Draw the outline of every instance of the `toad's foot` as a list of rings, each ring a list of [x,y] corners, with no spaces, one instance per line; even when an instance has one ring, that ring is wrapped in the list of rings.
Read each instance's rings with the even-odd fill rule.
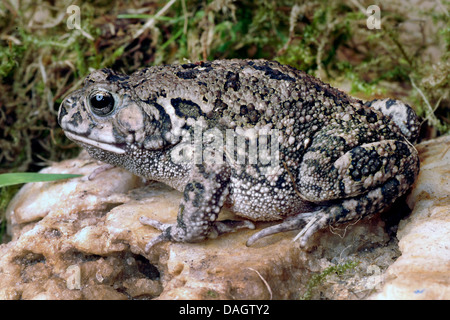
[[[273,234],[295,230],[297,230],[303,227],[299,234],[294,238],[294,241],[300,238],[300,242],[301,246],[305,246],[309,237],[323,225],[322,221],[324,217],[321,211],[317,211],[313,212],[309,212],[303,213],[293,216],[287,218],[281,223],[266,228],[252,235],[248,240],[246,244],[247,246],[251,246],[257,241],[262,238]]]
[[[211,225],[207,235],[193,238],[189,232],[184,228],[179,227],[177,224],[165,224],[155,220],[146,217],[142,217],[139,219],[142,224],[151,226],[161,231],[161,234],[147,243],[145,248],[145,252],[149,252],[152,247],[158,243],[167,241],[182,242],[198,242],[203,240],[206,238],[215,238],[223,234],[234,232],[240,229],[254,229],[255,227],[253,223],[247,220],[240,221],[230,220],[217,221],[212,224]]]

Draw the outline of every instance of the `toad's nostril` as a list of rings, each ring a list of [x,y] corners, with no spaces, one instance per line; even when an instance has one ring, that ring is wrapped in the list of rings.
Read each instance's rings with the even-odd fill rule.
[[[72,105],[74,102],[72,99],[73,98],[67,97],[64,101],[63,103],[68,106]]]
[[[73,106],[74,102],[72,99],[68,98],[66,98],[62,103],[59,109],[58,116],[58,121],[60,125],[62,124],[62,120],[65,115],[67,115],[68,111],[67,110],[69,109]]]

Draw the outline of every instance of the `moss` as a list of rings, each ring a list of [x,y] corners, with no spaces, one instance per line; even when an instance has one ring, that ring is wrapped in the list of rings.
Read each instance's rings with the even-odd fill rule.
[[[12,186],[1,188],[0,189],[0,244],[7,241],[8,240],[6,236],[6,220],[5,213],[8,205],[15,193],[19,190],[19,186],[15,185],[16,186]]]
[[[357,267],[361,263],[358,261],[348,261],[341,264],[334,265],[326,268],[319,274],[313,275],[306,285],[306,289],[304,294],[299,298],[302,300],[311,300],[313,296],[315,289],[324,283],[327,278],[332,274],[336,274],[337,276],[341,276],[345,274],[348,270],[352,270]]]
[[[212,299],[216,299],[219,296],[218,293],[214,290],[211,289],[207,291],[207,297]]]

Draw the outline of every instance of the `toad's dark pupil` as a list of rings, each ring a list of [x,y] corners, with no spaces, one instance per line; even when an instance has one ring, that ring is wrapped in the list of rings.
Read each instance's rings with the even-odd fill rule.
[[[114,104],[114,98],[108,93],[98,93],[94,95],[93,95],[90,100],[93,112],[97,114],[98,115],[105,115],[109,113],[113,110]]]

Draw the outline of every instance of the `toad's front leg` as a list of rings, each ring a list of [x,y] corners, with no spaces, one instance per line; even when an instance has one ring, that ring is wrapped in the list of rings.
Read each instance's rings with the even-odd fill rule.
[[[176,224],[164,224],[158,221],[143,217],[139,218],[142,224],[149,225],[162,231],[162,234],[148,242],[144,251],[148,252],[152,246],[160,242],[166,241],[185,242],[198,242],[210,238],[214,238],[221,234],[231,232],[243,228],[249,228],[253,229],[254,225],[249,221],[216,221],[219,213],[225,201],[229,191],[230,169],[225,165],[210,165],[203,164],[199,165],[195,165],[191,174],[190,179],[185,187],[182,199],[180,205]]]

